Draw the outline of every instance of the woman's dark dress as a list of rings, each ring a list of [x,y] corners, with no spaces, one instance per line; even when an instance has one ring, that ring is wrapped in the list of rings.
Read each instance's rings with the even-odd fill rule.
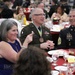
[[[13,64],[15,64],[9,61],[4,58],[0,58],[0,75],[11,75],[13,70],[12,67],[13,69]],[[19,52],[21,48],[21,47],[18,41],[16,39],[15,43],[12,43],[8,42],[16,52]]]

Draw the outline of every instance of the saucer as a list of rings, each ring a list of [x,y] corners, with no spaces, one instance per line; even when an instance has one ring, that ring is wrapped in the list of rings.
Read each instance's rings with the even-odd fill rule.
[[[61,71],[67,71],[69,69],[67,67],[63,66],[56,66],[55,69]]]
[[[52,70],[51,73],[53,75],[58,75],[60,73],[58,71],[54,70]]]

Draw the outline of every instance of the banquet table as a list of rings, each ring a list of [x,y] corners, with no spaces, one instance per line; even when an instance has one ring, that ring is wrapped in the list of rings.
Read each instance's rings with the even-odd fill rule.
[[[52,65],[53,63],[52,61],[51,64],[51,69],[54,71],[58,71],[60,73],[60,70],[55,69],[55,67],[59,67],[58,66],[62,68],[63,67],[65,67],[64,62],[65,64],[65,61],[63,57],[64,56],[59,56],[59,58],[58,58],[56,63],[57,65],[56,66]],[[68,53],[69,56],[74,56],[75,59],[75,55],[69,55],[69,49],[59,49],[59,53],[57,49],[57,51],[60,55],[61,54],[63,50],[63,55],[65,52]],[[51,74],[54,75],[72,75],[70,73],[66,74],[65,70],[63,71],[61,71],[61,74]],[[75,75],[75,68],[73,67],[75,67],[75,63],[74,66],[71,68],[74,68],[73,70],[74,70],[72,74],[73,75]],[[51,52],[53,51],[49,51],[48,54],[49,57],[52,57]],[[75,49],[72,50],[75,52]],[[68,60],[66,63],[68,64]],[[68,70],[70,69],[69,67]],[[70,63],[69,62],[69,64],[70,64]],[[72,63],[71,62],[71,64],[72,64]]]

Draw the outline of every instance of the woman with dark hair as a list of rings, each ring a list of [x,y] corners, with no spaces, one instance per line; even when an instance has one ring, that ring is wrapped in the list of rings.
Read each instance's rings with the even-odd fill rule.
[[[58,0],[51,0],[51,4],[49,14],[50,19],[52,15],[55,11],[56,9],[56,7],[58,4]]]
[[[29,47],[25,49],[23,49],[23,50],[20,54],[19,58],[16,64],[15,63],[14,71],[13,75],[51,75],[51,73],[50,62],[47,60],[46,55],[44,50],[42,50],[39,48],[32,46]]]
[[[29,34],[26,38],[22,46],[18,38],[17,37],[18,33],[18,29],[17,24],[15,21],[11,20],[5,20],[1,23],[0,30],[0,42],[1,40],[0,45],[0,75],[11,75],[12,73],[13,68],[13,64],[16,63],[17,60],[19,55],[22,50],[20,50],[24,47],[27,48],[28,44],[32,41],[33,33]]]
[[[53,13],[51,17],[51,21],[52,20],[55,18],[59,19],[59,23],[65,22],[69,21],[69,17],[68,16],[64,11],[64,9],[62,5],[57,5],[56,10],[57,11]]]
[[[25,17],[24,11],[22,7],[20,6],[18,6],[15,13],[14,14],[14,18],[18,20],[19,22],[19,20],[22,21],[23,21],[23,20]]]
[[[60,0],[60,4],[63,5],[64,10],[68,15],[69,13],[69,12],[71,8],[72,7],[68,4],[68,0]]]

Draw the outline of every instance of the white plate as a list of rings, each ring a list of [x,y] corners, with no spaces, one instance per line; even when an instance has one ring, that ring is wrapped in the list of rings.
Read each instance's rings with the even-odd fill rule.
[[[46,57],[49,62],[53,62],[53,59],[50,57],[48,56]]]
[[[48,55],[49,53],[51,55],[56,53],[56,51],[54,50],[50,51],[48,51]]]
[[[56,30],[52,29],[49,31],[56,32],[60,32],[60,30]]]
[[[51,73],[53,75],[58,75],[60,73],[58,71],[54,70],[52,70]]]
[[[67,71],[68,68],[64,66],[56,66],[55,69],[61,71]]]
[[[48,51],[49,56],[50,55],[57,54],[57,55],[62,56],[65,54],[63,53],[68,54],[67,52],[62,49],[58,49],[60,50],[56,50]]]
[[[60,25],[53,25],[53,28],[50,30],[56,32],[60,32]]]
[[[71,55],[68,55],[68,58],[74,58],[75,60],[75,56]]]

